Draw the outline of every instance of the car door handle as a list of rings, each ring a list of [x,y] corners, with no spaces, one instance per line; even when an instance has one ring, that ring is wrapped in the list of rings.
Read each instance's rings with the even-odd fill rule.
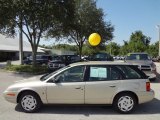
[[[112,88],[117,86],[113,85],[110,85],[109,87],[113,87]]]
[[[81,89],[81,87],[77,87],[74,89]]]

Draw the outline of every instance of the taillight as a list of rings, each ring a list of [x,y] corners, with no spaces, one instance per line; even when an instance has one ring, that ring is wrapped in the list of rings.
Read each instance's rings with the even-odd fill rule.
[[[150,91],[151,87],[150,89],[150,82],[146,82],[146,91]]]

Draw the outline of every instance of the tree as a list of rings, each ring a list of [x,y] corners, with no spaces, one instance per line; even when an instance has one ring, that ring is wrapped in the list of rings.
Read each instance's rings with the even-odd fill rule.
[[[88,44],[90,43],[87,43],[83,45],[82,54],[83,55],[91,55],[95,53],[97,53],[101,51],[101,53],[104,49],[105,50],[104,46],[99,47],[101,46],[97,47],[93,47]]]
[[[119,55],[120,51],[120,45],[118,45],[118,44],[114,42],[111,42],[106,46],[106,50],[109,54],[111,51],[111,54],[115,56]]]
[[[77,49],[75,45],[63,44],[58,44],[51,47],[55,49],[60,49],[64,50],[73,51],[76,53],[77,53]]]
[[[146,51],[151,55],[149,56],[156,57],[158,56],[159,47],[159,41],[155,43],[150,45],[148,50]]]
[[[66,29],[58,33],[63,33],[63,37],[67,37],[68,41],[73,43],[74,42],[75,42],[78,48],[79,53],[80,57],[82,53],[82,48],[84,43],[85,43],[88,38],[90,34],[96,32],[100,34],[102,38],[102,43],[104,43],[108,40],[111,40],[113,37],[113,33],[112,33],[114,29],[110,22],[105,22],[104,19],[104,14],[102,9],[98,8],[97,8],[95,0],[76,0],[75,11],[75,16],[74,20],[69,26],[67,30]],[[55,34],[52,34],[52,30],[49,35],[50,36],[55,36]],[[61,28],[60,30],[62,30]]]
[[[145,36],[142,32],[143,31],[136,31],[133,33],[132,34],[130,37],[130,39],[128,45],[132,53],[133,52],[145,52],[149,46],[150,41],[150,37]]]
[[[129,47],[128,44],[129,44],[128,41],[123,40],[124,43],[125,44],[120,47],[120,55],[124,55],[122,56],[129,54],[127,53],[131,52]]]
[[[36,63],[36,59],[37,49],[41,38],[52,28],[54,30],[58,28],[56,26],[66,27],[71,22],[74,17],[74,0],[71,1],[67,0],[17,0],[0,0],[0,17],[1,15],[0,22],[0,33],[11,36],[15,36],[17,31],[16,31],[22,24],[23,28],[22,31],[23,33],[27,38],[30,43],[32,48],[33,64],[35,67]]]

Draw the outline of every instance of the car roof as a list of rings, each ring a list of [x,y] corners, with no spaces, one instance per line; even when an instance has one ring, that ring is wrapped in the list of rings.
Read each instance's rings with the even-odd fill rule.
[[[131,64],[123,62],[119,62],[109,61],[89,61],[85,62],[78,62],[70,64],[70,66],[84,65],[131,65]]]

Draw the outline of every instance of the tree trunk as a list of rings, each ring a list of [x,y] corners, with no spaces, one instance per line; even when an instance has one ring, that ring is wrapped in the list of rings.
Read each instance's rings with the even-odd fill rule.
[[[33,61],[32,66],[35,67],[36,67],[36,61],[37,49],[36,45],[33,45],[32,48],[32,59],[33,57],[32,61],[33,59],[32,63]]]
[[[82,46],[80,45],[78,46],[79,50],[79,56],[81,60],[82,52]]]
[[[19,29],[19,57],[20,63],[22,66],[23,62],[23,35],[22,31],[23,27],[22,24],[22,15],[20,15],[20,21],[19,19],[20,24]]]

